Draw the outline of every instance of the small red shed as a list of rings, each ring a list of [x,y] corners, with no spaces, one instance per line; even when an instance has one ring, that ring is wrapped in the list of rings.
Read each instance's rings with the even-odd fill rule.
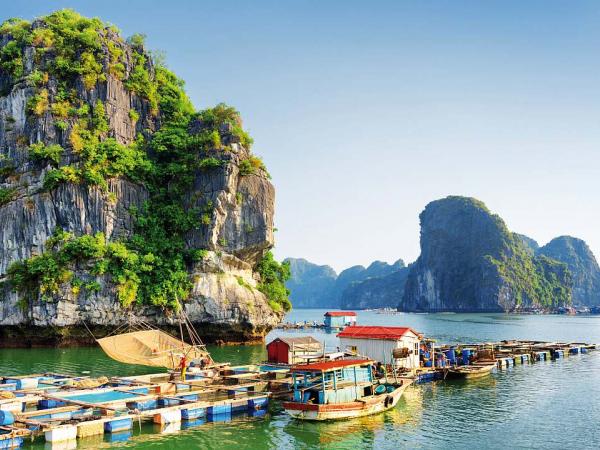
[[[268,362],[283,364],[295,364],[301,362],[306,362],[323,356],[323,347],[322,343],[310,336],[304,337],[279,337],[275,339],[267,344]]]

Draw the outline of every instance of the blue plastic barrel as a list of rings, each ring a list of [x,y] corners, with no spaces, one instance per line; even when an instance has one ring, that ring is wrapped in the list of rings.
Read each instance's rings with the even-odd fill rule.
[[[14,418],[13,414],[9,411],[0,410],[0,425],[5,426],[12,425],[14,422]]]
[[[206,409],[204,408],[192,408],[190,409],[183,409],[182,412],[182,419],[187,420],[193,420],[206,415]]]
[[[109,422],[105,422],[104,426],[105,432],[109,433],[113,433],[132,429],[133,423],[132,418],[125,418],[123,419],[119,419],[113,420]]]
[[[213,416],[222,415],[230,415],[232,411],[232,405],[230,404],[224,404],[222,405],[215,405],[208,407],[207,412],[209,417]]]
[[[449,363],[453,365],[456,364],[456,353],[454,348],[451,348],[451,349],[444,351],[444,353]]]
[[[469,359],[471,355],[471,350],[467,349],[463,349],[462,352],[462,361],[463,365],[468,365],[470,361],[469,360]]]

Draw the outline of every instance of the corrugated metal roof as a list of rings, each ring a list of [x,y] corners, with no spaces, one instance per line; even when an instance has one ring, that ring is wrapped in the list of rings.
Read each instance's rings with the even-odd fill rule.
[[[356,312],[348,311],[334,311],[332,312],[327,312],[326,311],[325,316],[338,317],[346,316],[345,317],[351,316],[355,316],[357,315]]]
[[[374,361],[367,359],[353,359],[351,360],[347,360],[327,361],[301,365],[294,366],[291,370],[295,372],[305,372],[322,371],[324,372],[334,370],[341,368],[355,366],[363,365],[372,363]]]
[[[373,326],[348,326],[337,335],[338,337],[351,338],[378,339],[398,339],[404,336],[408,333],[411,332],[419,337],[419,333],[408,327],[395,327]]]
[[[317,344],[321,345],[321,342],[317,340],[311,336],[305,336],[303,337],[279,337],[270,342],[267,346],[276,341],[279,340],[291,346],[292,344],[296,345],[303,344]]]

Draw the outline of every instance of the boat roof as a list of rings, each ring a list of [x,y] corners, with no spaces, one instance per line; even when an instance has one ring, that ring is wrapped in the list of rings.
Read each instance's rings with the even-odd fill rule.
[[[321,345],[321,342],[311,336],[304,336],[302,337],[278,337],[272,341],[267,344],[268,345],[278,340],[287,343],[288,345],[297,344],[317,344]]]
[[[294,372],[325,372],[347,367],[360,366],[373,363],[373,360],[367,359],[353,359],[347,360],[326,361],[294,366],[291,370]]]
[[[421,334],[409,327],[397,327],[375,326],[358,326],[354,325],[352,326],[348,326],[337,335],[338,337],[349,338],[377,339],[388,340],[398,339],[410,333],[411,333],[418,337]]]
[[[356,312],[350,311],[330,311],[332,312],[327,312],[326,311],[325,316],[336,317],[342,317],[355,316],[357,315]]]

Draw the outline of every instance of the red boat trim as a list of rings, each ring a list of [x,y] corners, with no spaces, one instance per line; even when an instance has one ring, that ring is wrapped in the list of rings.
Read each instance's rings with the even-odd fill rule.
[[[319,404],[304,403],[290,402],[283,402],[284,409],[304,411],[330,412],[335,411],[341,411],[356,410],[363,409],[366,405],[362,402],[353,402],[334,404],[327,404],[323,405]]]
[[[297,365],[292,367],[291,371],[296,372],[315,372],[319,371],[324,372],[329,371],[355,366],[360,366],[369,364],[373,363],[373,360],[367,359],[354,359],[350,360],[346,360],[326,361],[308,364]]]

